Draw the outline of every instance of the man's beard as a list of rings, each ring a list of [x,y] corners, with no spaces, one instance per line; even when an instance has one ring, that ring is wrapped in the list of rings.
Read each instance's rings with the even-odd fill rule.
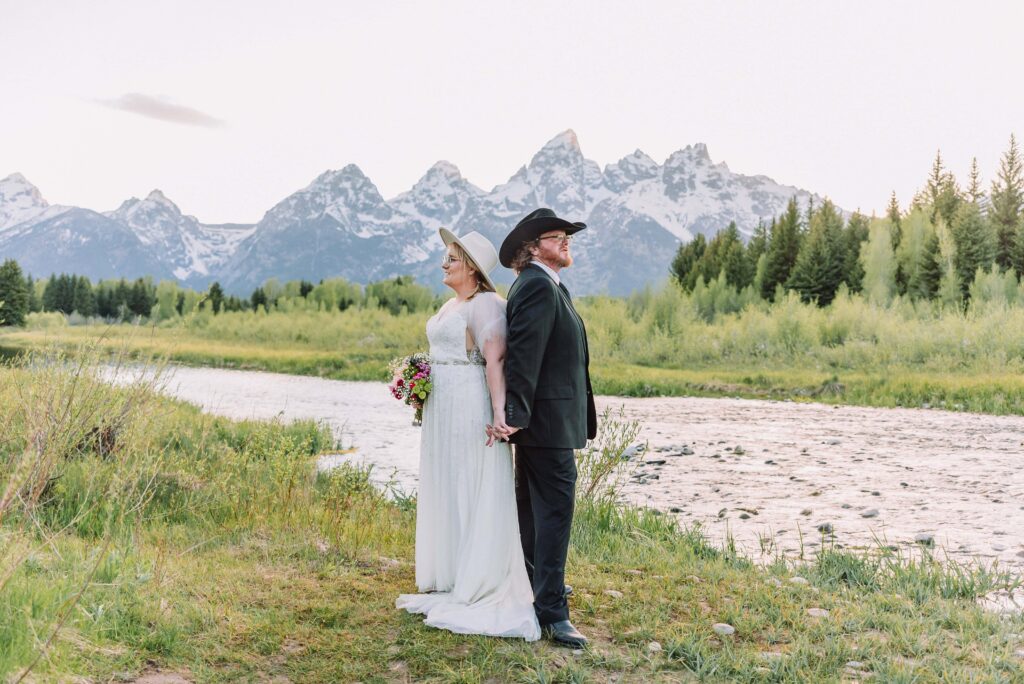
[[[560,254],[557,260],[557,262],[561,268],[563,268],[571,266],[573,262],[573,257],[568,254],[564,256]]]

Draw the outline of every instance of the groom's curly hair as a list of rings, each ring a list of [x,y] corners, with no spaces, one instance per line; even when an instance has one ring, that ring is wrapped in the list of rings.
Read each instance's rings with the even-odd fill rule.
[[[530,248],[537,244],[537,239],[522,242],[511,261],[510,264],[511,269],[518,275],[533,258]]]

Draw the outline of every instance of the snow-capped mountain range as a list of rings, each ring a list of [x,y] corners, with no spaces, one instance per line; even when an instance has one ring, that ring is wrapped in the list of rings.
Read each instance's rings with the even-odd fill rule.
[[[664,279],[677,247],[701,232],[709,237],[733,220],[746,235],[781,212],[794,195],[803,206],[818,195],[759,176],[735,174],[723,163],[714,164],[701,142],[675,152],[661,165],[639,150],[604,168],[585,158],[571,129],[553,138],[506,182],[487,192],[466,180],[452,163],[439,161],[409,190],[387,201],[355,164],[326,172],[270,209],[258,224],[207,225],[184,213],[157,189],[144,199],[130,198],[115,210],[102,213],[83,208],[48,205],[38,190],[19,173],[0,180],[0,258],[16,258],[25,270],[39,277],[62,271],[97,278],[152,276],[156,279],[171,278],[197,289],[219,280],[227,291],[245,295],[268,278],[310,280],[340,276],[359,283],[406,274],[440,288],[439,261],[444,248],[436,232],[442,225],[462,234],[476,229],[498,245],[518,220],[537,207],[548,206],[560,216],[589,224],[573,244],[575,264],[563,274],[576,294],[600,293],[623,294]],[[495,280],[511,283],[512,273],[499,267]]]

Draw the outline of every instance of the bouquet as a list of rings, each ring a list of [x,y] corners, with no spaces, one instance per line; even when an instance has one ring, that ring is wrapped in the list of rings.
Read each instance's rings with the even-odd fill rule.
[[[393,379],[389,389],[393,396],[406,404],[414,407],[415,411],[413,425],[420,425],[422,421],[423,404],[432,390],[431,369],[428,355],[424,353],[417,353],[410,356],[393,360],[390,365]]]

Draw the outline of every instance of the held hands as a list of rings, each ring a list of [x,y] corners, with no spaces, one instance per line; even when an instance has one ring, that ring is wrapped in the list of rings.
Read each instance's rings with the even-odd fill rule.
[[[486,432],[488,439],[485,446],[492,446],[495,441],[508,441],[511,436],[521,428],[506,425],[504,411],[494,411],[494,419],[493,424],[486,425]]]

